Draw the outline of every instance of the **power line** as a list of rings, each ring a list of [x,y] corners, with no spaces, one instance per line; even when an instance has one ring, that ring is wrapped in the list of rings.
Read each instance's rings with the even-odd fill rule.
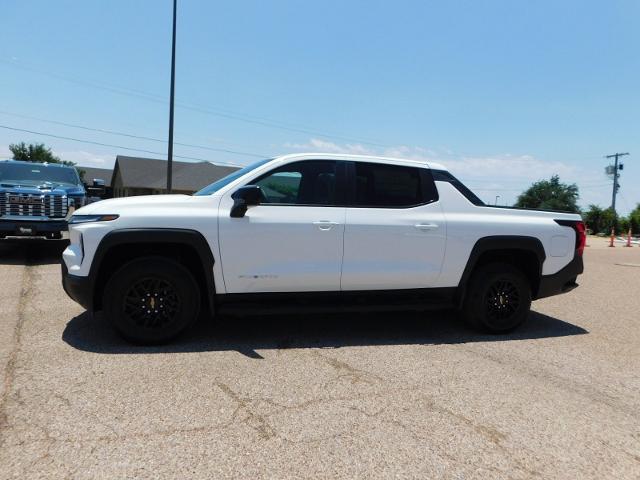
[[[583,190],[588,189],[593,189],[609,187],[609,184],[607,183],[603,184],[593,185],[589,185],[579,186],[579,188]]]
[[[165,153],[129,147],[118,145],[92,141],[63,136],[42,132],[12,127],[4,125],[0,125],[0,128],[15,131],[27,133],[60,139],[89,144],[108,147],[157,155],[164,156]],[[177,158],[199,161],[218,164],[222,164],[232,166],[239,167],[241,166],[230,162],[213,162],[207,159],[195,157],[177,155],[173,155]]]
[[[291,124],[261,117],[203,105],[176,102],[176,105],[182,108],[206,114],[263,126],[273,128],[332,139],[358,143],[385,148],[392,147],[390,145],[363,139],[320,131],[300,124]],[[100,89],[121,95],[131,96],[158,103],[167,104],[167,100],[161,96],[123,87],[100,84],[75,77],[70,77],[24,65],[11,61],[0,59],[1,63],[14,67],[59,79],[88,87]]]
[[[123,132],[68,123],[64,122],[8,112],[0,110],[0,114],[10,115],[15,117],[22,118],[63,126],[112,135],[121,136],[129,138],[151,141],[166,144],[168,141],[157,138],[131,134]],[[241,151],[187,143],[173,142],[176,145],[195,148],[224,153],[256,157],[257,158],[266,158],[270,156],[268,155]]]

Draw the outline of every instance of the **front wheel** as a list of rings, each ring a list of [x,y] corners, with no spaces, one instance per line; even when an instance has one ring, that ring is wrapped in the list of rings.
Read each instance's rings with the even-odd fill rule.
[[[530,310],[531,302],[531,287],[527,278],[520,270],[507,263],[493,263],[479,267],[473,274],[469,282],[465,299],[462,308],[462,316],[470,324],[478,329],[494,333],[506,333],[521,325],[527,318]]]
[[[167,342],[181,333],[197,318],[200,302],[200,291],[196,282],[190,272],[185,267],[174,261],[163,257],[146,257],[128,263],[115,272],[106,284],[103,302],[105,315],[122,336],[133,343],[144,344],[158,344]]]

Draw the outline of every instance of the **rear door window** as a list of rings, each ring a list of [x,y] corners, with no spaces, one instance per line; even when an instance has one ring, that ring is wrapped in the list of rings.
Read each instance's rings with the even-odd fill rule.
[[[437,191],[429,169],[396,165],[360,162],[354,162],[353,173],[354,171],[353,192],[350,206],[382,208],[407,208],[432,202],[438,199]]]

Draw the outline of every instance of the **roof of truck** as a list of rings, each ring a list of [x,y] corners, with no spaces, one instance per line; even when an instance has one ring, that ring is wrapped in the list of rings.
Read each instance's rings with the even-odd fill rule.
[[[35,165],[48,167],[59,168],[76,168],[71,165],[66,165],[58,163],[40,162],[24,161],[9,159],[0,160],[0,163],[23,164],[21,165]]]
[[[287,154],[276,158],[283,160],[292,160],[297,159],[301,160],[314,159],[340,160],[369,162],[380,163],[390,163],[404,164],[412,166],[419,166],[437,170],[447,170],[447,168],[441,164],[425,160],[411,159],[405,159],[401,158],[371,155],[365,155],[351,154],[314,152],[312,153],[303,153]]]

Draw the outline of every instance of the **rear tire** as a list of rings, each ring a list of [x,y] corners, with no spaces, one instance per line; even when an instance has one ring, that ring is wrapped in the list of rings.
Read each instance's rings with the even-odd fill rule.
[[[131,342],[139,344],[159,344],[168,342],[180,334],[195,321],[199,313],[200,299],[200,290],[190,271],[175,261],[161,257],[145,257],[128,263],[115,272],[106,284],[103,300],[104,312],[106,317],[123,337]]]
[[[462,318],[474,328],[491,333],[506,333],[518,327],[528,318],[531,304],[531,286],[525,275],[518,269],[508,263],[491,263],[477,268],[470,279],[462,309]]]

